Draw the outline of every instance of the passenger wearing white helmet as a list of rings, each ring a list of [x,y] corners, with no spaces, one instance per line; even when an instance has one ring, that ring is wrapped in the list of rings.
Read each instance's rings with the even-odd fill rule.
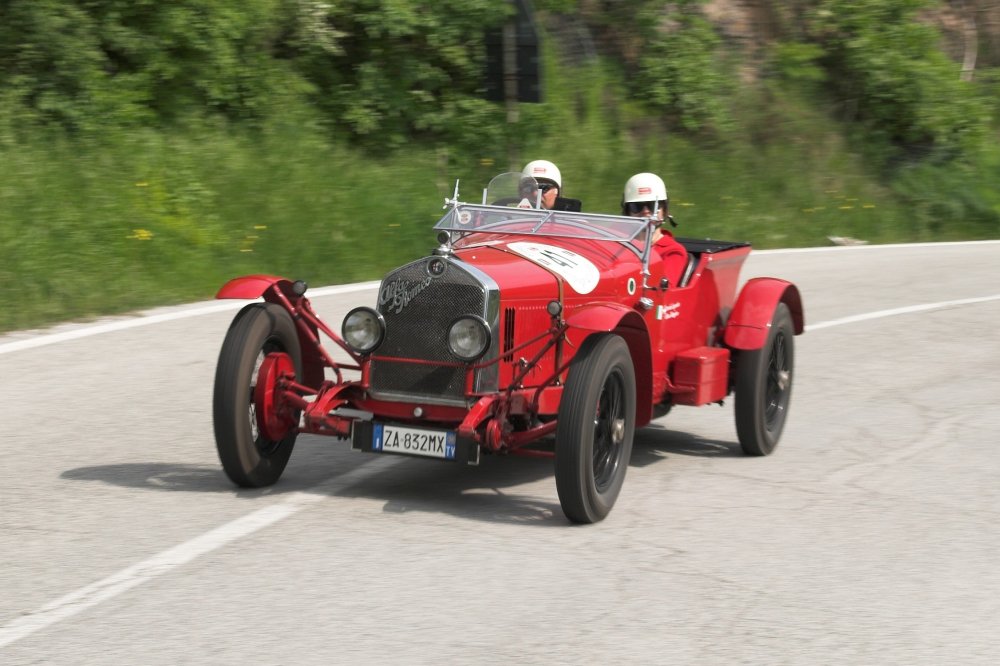
[[[553,208],[561,190],[562,186],[561,174],[558,168],[551,162],[544,160],[534,160],[525,165],[522,171],[524,175],[533,177],[537,182],[542,193],[541,200],[541,207],[548,210]]]
[[[656,208],[656,228],[652,237],[653,246],[663,261],[663,275],[668,279],[671,286],[677,286],[687,263],[687,251],[673,236],[670,231],[663,229],[663,222],[667,219],[669,199],[664,182],[659,176],[651,173],[639,173],[629,178],[625,185],[622,202],[622,214],[636,217],[653,217],[653,209]]]

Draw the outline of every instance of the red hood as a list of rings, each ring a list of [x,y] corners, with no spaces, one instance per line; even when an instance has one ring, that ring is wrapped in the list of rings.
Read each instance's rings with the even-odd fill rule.
[[[503,235],[485,239],[472,247],[456,249],[455,255],[463,261],[477,267],[496,281],[505,300],[513,298],[554,298],[558,296],[557,280],[563,282],[563,297],[585,296],[589,300],[620,300],[628,277],[641,278],[641,262],[637,255],[619,243],[562,238]]]

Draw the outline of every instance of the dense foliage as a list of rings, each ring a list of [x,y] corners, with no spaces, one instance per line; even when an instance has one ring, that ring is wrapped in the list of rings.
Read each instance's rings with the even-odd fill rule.
[[[626,176],[644,169],[664,175],[682,234],[747,239],[759,246],[816,245],[837,234],[876,242],[996,237],[1000,234],[1000,153],[996,117],[1000,112],[1000,40],[981,20],[984,57],[973,72],[960,76],[960,57],[937,28],[946,6],[933,0],[796,0],[768,3],[638,0],[533,0],[542,43],[543,103],[510,108],[484,99],[485,37],[515,13],[512,3],[489,0],[0,0],[0,304],[0,331],[66,318],[210,296],[221,281],[241,272],[272,272],[324,283],[377,278],[384,270],[427,249],[429,224],[458,176],[468,197],[494,173],[536,158],[552,159],[562,167],[567,192],[595,212],[615,212]],[[953,1],[950,14],[994,12],[985,0]]]
[[[317,111],[316,119],[335,137],[389,149],[416,140],[460,142],[502,137],[502,110],[482,100],[485,32],[503,23],[514,7],[494,0],[89,0],[7,0],[0,7],[0,126],[8,137],[27,124],[55,124],[74,131],[127,126],[159,126],[209,114],[251,127],[303,107]],[[897,148],[901,154],[951,159],[984,135],[991,110],[978,87],[959,80],[957,66],[939,48],[940,34],[919,16],[931,0],[800,0],[770,8],[779,19],[768,46],[778,64],[763,76],[811,77],[824,83],[815,93],[843,120],[853,123],[869,143]],[[538,0],[539,16],[553,25],[577,20],[628,79],[625,94],[659,114],[670,125],[686,132],[717,134],[733,128],[733,94],[742,84],[736,69],[745,54],[710,23],[697,0]]]
[[[133,126],[160,126],[211,113],[252,127],[305,103],[323,112],[319,119],[337,136],[354,139],[372,137],[372,145],[400,145],[417,136],[449,140],[499,123],[497,109],[480,100],[483,30],[504,20],[508,7],[489,0],[342,0],[330,3],[314,0],[6,0],[0,7],[0,107],[8,133],[30,123],[57,124],[72,131]]]
[[[824,65],[831,96],[837,105],[840,117],[858,124],[869,141],[890,145],[919,157],[950,158],[973,146],[988,127],[988,109],[979,90],[959,78],[957,65],[936,48],[941,37],[928,25],[918,21],[918,11],[928,3],[911,0],[896,2],[860,2],[856,0],[822,0],[810,15],[807,33],[820,48],[819,62]]]

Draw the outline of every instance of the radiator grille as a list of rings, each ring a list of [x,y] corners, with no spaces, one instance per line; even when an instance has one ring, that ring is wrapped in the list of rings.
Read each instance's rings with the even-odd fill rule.
[[[508,362],[512,361],[513,357],[510,351],[515,345],[514,341],[515,321],[515,308],[505,308],[504,313],[504,318],[503,361]]]
[[[370,374],[371,390],[375,396],[390,399],[409,399],[448,404],[464,404],[466,370],[464,366],[456,367],[408,363],[379,358],[391,357],[453,363],[457,360],[448,351],[447,338],[449,325],[462,314],[476,314],[492,324],[488,311],[489,291],[482,281],[459,265],[450,261],[444,275],[430,278],[426,269],[427,258],[405,266],[385,277],[380,288],[378,309],[386,321],[386,334],[372,361]]]

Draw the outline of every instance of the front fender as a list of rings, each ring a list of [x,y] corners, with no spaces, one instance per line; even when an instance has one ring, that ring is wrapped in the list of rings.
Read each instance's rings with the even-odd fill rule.
[[[272,285],[277,285],[282,292],[289,294],[293,282],[280,276],[264,275],[250,275],[235,278],[228,281],[218,291],[215,298],[220,299],[255,299],[261,297]]]
[[[779,303],[785,303],[790,310],[795,334],[801,334],[804,330],[804,314],[800,293],[795,285],[787,281],[775,278],[762,277],[749,280],[742,289],[727,322],[724,335],[725,344],[734,349],[752,350],[761,348],[765,344],[775,309]]]
[[[303,377],[298,378],[303,384],[317,389],[325,379],[324,372],[325,362],[318,344],[318,330],[316,326],[301,317],[298,309],[303,303],[308,304],[307,299],[295,294],[293,290],[294,282],[280,276],[264,275],[250,275],[232,279],[223,285],[216,294],[216,299],[255,299],[263,297],[265,301],[272,302],[286,309],[295,322],[302,355]],[[276,287],[285,298],[281,298],[271,287]]]
[[[645,321],[641,315],[634,310],[622,305],[611,303],[603,303],[582,307],[567,318],[566,323],[570,330],[578,330],[590,333],[613,332],[623,338],[628,345],[636,376],[636,426],[641,427],[649,423],[652,417],[652,355],[650,337]],[[582,344],[582,339],[577,344]]]
[[[582,307],[575,310],[571,316],[567,318],[566,322],[569,327],[594,332],[609,332],[614,330],[626,315],[635,314],[634,310],[618,304],[610,303],[600,303]]]

